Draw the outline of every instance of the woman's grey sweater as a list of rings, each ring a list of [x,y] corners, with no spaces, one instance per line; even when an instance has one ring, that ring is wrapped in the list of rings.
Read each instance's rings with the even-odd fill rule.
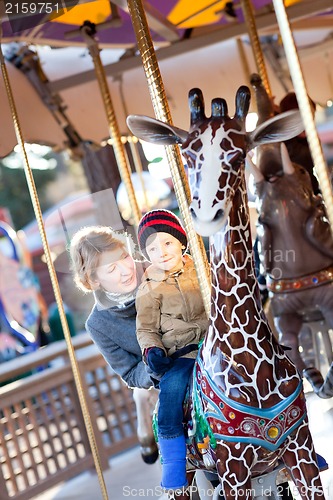
[[[142,354],[136,336],[136,316],[135,299],[121,307],[112,304],[102,292],[95,294],[96,302],[86,322],[86,328],[92,339],[107,362],[110,366],[124,381],[130,387],[149,388],[153,385],[150,377],[146,370],[146,366],[142,360]]]

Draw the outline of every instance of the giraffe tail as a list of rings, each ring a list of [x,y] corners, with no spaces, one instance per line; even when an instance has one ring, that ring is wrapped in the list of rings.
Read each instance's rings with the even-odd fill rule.
[[[332,363],[326,376],[325,381],[322,375],[319,370],[313,367],[310,367],[303,370],[303,375],[309,382],[312,386],[314,391],[320,398],[327,399],[333,397],[333,363]]]

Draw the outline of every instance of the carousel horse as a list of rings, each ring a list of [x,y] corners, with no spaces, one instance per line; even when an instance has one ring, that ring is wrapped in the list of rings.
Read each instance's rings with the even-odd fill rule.
[[[259,225],[258,232],[261,250],[261,259],[267,279],[267,285],[270,292],[271,307],[281,343],[292,348],[290,355],[300,371],[307,368],[299,352],[299,335],[306,319],[316,314],[325,318],[328,328],[333,328],[333,240],[321,195],[314,195],[311,180],[311,173],[300,165],[292,162],[284,143],[259,146],[256,166],[248,157],[248,165],[254,177],[259,217]],[[252,75],[251,82],[254,88],[258,107],[259,123],[274,116],[273,106],[257,75]],[[326,354],[329,364],[332,360],[332,346],[326,341]],[[311,369],[312,375],[319,374]],[[307,376],[311,378],[308,371]]]
[[[333,397],[333,363],[332,363],[325,378],[325,380],[320,372],[320,371],[313,367],[306,368],[303,372],[303,374],[308,381],[309,381],[312,386],[314,391],[320,398],[324,399],[328,399]]]
[[[302,126],[298,112],[289,112],[270,119],[250,133],[245,132],[245,119],[249,109],[250,93],[248,87],[241,86],[236,93],[236,111],[233,118],[229,117],[226,100],[213,99],[211,118],[205,116],[202,92],[198,89],[192,89],[189,94],[191,121],[189,132],[151,118],[139,116],[128,116],[127,123],[132,132],[141,139],[165,145],[180,144],[189,169],[189,181],[192,199],[190,208],[196,231],[203,236],[210,236],[212,289],[209,327],[195,363],[190,411],[192,421],[187,424],[189,461],[199,468],[216,468],[225,499],[252,499],[251,477],[272,469],[280,459],[285,464],[303,500],[323,500],[323,491],[311,435],[309,430],[302,381],[296,367],[276,340],[268,324],[261,305],[259,288],[254,271],[252,245],[245,179],[245,158],[248,151],[261,144],[284,140],[301,132]]]
[[[158,399],[158,392],[155,388],[150,390],[139,388],[134,388],[133,393],[133,398],[136,406],[137,422],[137,435],[140,446],[141,457],[145,463],[150,464],[155,463],[158,457],[158,451],[152,427],[152,418],[154,409]]]
[[[0,225],[0,333],[1,338],[0,361],[4,361],[17,356],[37,350],[40,345],[39,338],[39,327],[41,319],[41,314],[38,288],[36,284],[36,279],[29,265],[26,263],[24,253],[16,232],[7,224],[1,220]],[[10,349],[10,356],[8,356],[8,349]]]

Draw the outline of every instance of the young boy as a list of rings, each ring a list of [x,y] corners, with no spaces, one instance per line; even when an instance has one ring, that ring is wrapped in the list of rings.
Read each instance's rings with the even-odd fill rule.
[[[162,457],[162,486],[167,489],[179,489],[187,485],[186,474],[186,449],[183,425],[183,403],[189,378],[192,372],[198,348],[198,343],[204,336],[208,323],[195,270],[191,257],[185,254],[187,243],[186,233],[179,220],[173,213],[166,210],[153,210],[144,215],[139,224],[138,231],[138,240],[141,251],[151,264],[145,271],[136,296],[137,320],[137,338],[152,377],[159,380],[158,440]]]

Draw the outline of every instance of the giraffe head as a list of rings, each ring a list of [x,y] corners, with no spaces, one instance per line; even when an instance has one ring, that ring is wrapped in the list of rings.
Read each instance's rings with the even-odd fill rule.
[[[233,195],[240,182],[240,170],[244,164],[247,147],[245,128],[245,119],[249,108],[250,94],[247,87],[240,87],[236,96],[236,112],[232,119],[228,114],[228,109],[226,101],[220,98],[213,99],[211,105],[211,117],[205,117],[203,93],[198,89],[191,90],[189,94],[189,102],[191,114],[191,125],[186,141],[182,143],[182,152],[187,162],[192,201],[190,208],[196,231],[205,237],[218,231],[225,222],[231,207]]]
[[[224,225],[230,211],[233,196],[239,184],[246,154],[251,149],[261,144],[282,141],[299,134],[304,128],[298,111],[290,111],[267,120],[250,133],[245,131],[245,119],[248,112],[250,100],[250,92],[248,87],[242,86],[238,89],[236,96],[236,110],[232,119],[228,114],[227,102],[223,99],[217,98],[212,101],[210,118],[205,116],[203,95],[200,89],[192,89],[189,93],[189,103],[191,114],[190,128],[188,132],[154,119],[141,116],[132,115],[127,118],[127,123],[131,131],[140,139],[164,145],[180,144],[189,169],[189,182],[192,196],[191,211],[196,231],[203,236],[209,236],[220,230]]]

